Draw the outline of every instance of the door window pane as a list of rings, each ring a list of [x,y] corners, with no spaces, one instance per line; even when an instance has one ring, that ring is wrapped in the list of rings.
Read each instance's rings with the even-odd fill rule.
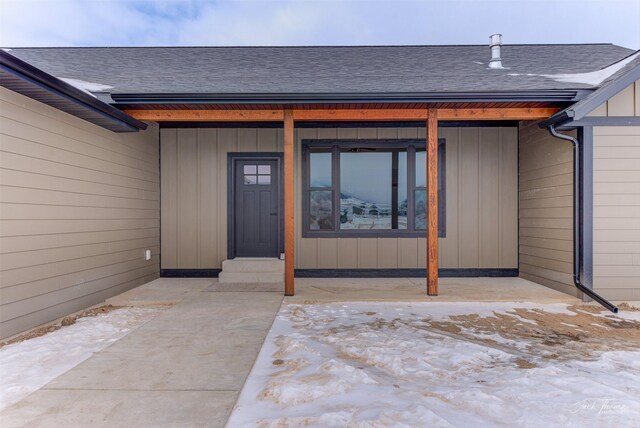
[[[415,169],[416,181],[415,183],[416,187],[426,187],[426,151],[416,151],[415,156],[416,167]]]
[[[310,153],[310,187],[332,187],[332,172],[331,163],[332,153]]]
[[[256,174],[257,172],[257,166],[255,165],[244,165],[243,170],[244,174]]]
[[[427,207],[427,194],[426,190],[415,190],[415,230],[426,230],[427,226],[426,205]]]
[[[366,152],[346,152],[340,154],[340,229],[391,229],[392,163],[392,154],[382,152],[378,153]]]
[[[249,185],[253,185],[257,183],[257,176],[253,175],[245,175],[244,178],[244,184]]]
[[[310,194],[309,221],[309,226],[311,230],[333,230],[332,192],[331,190],[326,191],[311,191]]]
[[[258,165],[258,174],[271,174],[271,166],[269,165]]]
[[[271,176],[269,175],[262,175],[258,176],[258,184],[263,185],[267,185],[271,184]]]

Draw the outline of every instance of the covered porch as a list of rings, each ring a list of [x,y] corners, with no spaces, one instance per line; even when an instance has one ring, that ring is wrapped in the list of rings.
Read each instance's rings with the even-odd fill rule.
[[[554,102],[520,102],[514,103],[425,103],[403,104],[300,104],[279,105],[273,104],[213,105],[147,104],[143,106],[125,103],[122,107],[126,113],[140,120],[160,122],[161,127],[189,128],[189,126],[227,127],[282,127],[283,177],[282,183],[283,205],[282,231],[284,267],[284,294],[293,297],[296,293],[296,256],[301,214],[306,212],[304,207],[300,209],[299,167],[300,154],[302,148],[295,137],[299,126],[323,125],[373,127],[384,123],[408,124],[425,129],[422,150],[426,150],[425,162],[426,180],[426,227],[423,233],[424,247],[417,249],[417,256],[424,257],[426,279],[421,281],[422,291],[431,296],[439,296],[438,277],[439,262],[438,235],[439,230],[438,217],[438,127],[447,125],[474,126],[512,124],[522,121],[535,121],[548,118],[559,109]],[[340,276],[340,270],[336,270],[336,276]]]

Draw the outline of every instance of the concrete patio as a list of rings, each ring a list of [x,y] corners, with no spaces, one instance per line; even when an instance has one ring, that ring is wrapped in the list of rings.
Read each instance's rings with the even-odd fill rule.
[[[296,295],[284,298],[286,303],[321,303],[347,301],[379,301],[386,302],[401,301],[405,302],[416,301],[449,302],[486,302],[497,301],[555,303],[581,303],[579,299],[518,277],[477,277],[473,278],[439,278],[439,296],[427,296],[426,291],[426,280],[421,278],[296,278]]]
[[[2,427],[65,426],[134,426],[138,427],[177,426],[224,426],[283,300],[282,291],[270,292],[254,291],[260,287],[238,286],[238,292],[219,291],[216,279],[174,279],[162,278],[149,283],[107,301],[113,305],[128,306],[175,303],[161,314],[0,414]],[[296,282],[296,296],[286,298],[285,303],[319,303],[345,301],[522,301],[545,303],[579,303],[578,299],[518,278],[442,278],[441,283],[441,296],[426,297],[423,279],[405,278],[332,279],[300,278]]]

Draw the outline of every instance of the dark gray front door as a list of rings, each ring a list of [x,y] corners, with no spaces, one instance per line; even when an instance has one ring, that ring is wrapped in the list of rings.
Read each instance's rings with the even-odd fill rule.
[[[280,198],[278,161],[274,159],[254,159],[235,159],[234,196],[234,228],[233,237],[236,257],[279,257],[279,212]]]

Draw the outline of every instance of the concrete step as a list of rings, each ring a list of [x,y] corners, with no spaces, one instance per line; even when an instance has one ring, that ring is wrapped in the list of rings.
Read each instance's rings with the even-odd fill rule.
[[[222,271],[228,273],[284,273],[284,261],[276,258],[236,258],[223,261],[222,266]]]
[[[284,284],[284,273],[280,272],[230,272],[222,270],[218,277],[218,283],[253,283],[257,284],[261,283],[270,284]]]

